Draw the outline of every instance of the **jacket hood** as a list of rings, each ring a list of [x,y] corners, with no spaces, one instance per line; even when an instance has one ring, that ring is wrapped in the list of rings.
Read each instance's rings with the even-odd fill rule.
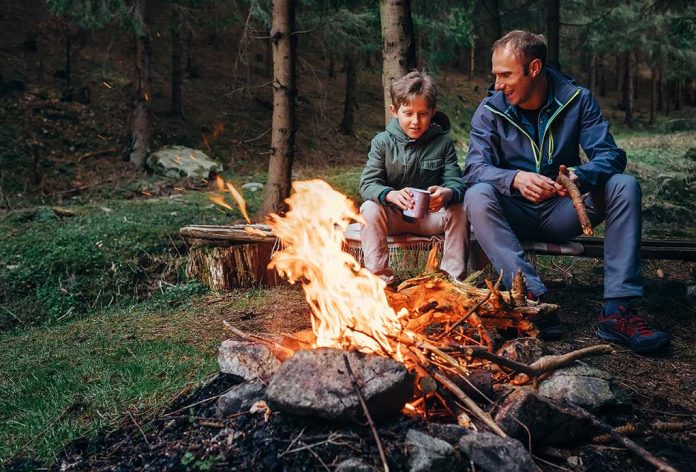
[[[387,124],[386,131],[400,142],[425,142],[429,141],[435,137],[448,133],[451,127],[449,119],[445,113],[438,111],[436,112],[431,120],[429,127],[422,136],[415,140],[407,135],[400,126],[397,118],[394,118]]]
[[[578,87],[577,81],[571,76],[562,73],[556,69],[547,65],[544,69],[553,96],[557,98],[560,102],[564,103],[577,91]],[[504,112],[508,110],[511,106],[502,91],[496,91],[493,83],[487,88],[488,96],[486,99],[486,103]]]

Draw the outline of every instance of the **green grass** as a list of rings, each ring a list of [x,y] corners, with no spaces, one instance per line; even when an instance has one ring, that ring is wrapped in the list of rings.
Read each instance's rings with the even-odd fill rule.
[[[89,436],[101,429],[110,428],[122,420],[129,420],[128,411],[134,414],[159,410],[187,385],[194,384],[217,370],[215,348],[222,336],[220,321],[205,315],[200,296],[190,296],[184,286],[136,306],[91,313],[92,317],[58,325],[40,327],[0,336],[0,348],[3,352],[0,368],[0,466],[19,452],[43,463],[49,463],[66,443],[78,437]],[[256,290],[237,295],[233,308],[247,309],[263,302],[267,292]]]
[[[50,207],[39,207],[10,213],[0,221],[0,231],[4,236],[0,241],[0,330],[17,324],[26,325],[72,318],[101,307],[131,303],[147,298],[164,284],[182,282],[184,259],[179,256],[186,249],[177,233],[180,228],[188,224],[223,224],[239,218],[238,212],[224,213],[209,203],[206,193],[192,193],[171,198],[107,201],[73,208],[80,216],[65,218],[57,217]],[[258,197],[251,197],[252,211]]]

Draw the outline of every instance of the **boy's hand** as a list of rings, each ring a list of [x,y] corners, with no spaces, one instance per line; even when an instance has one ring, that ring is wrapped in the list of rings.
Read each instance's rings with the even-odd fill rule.
[[[558,193],[555,181],[545,176],[532,172],[522,171],[518,171],[515,176],[512,183],[512,188],[518,190],[524,198],[534,203],[538,203],[557,195]]]
[[[557,183],[555,183],[556,192],[559,196],[564,197],[568,196],[568,191],[561,185]],[[571,170],[569,170],[568,176],[572,183],[574,183],[577,187],[578,185],[579,179],[577,175]]]
[[[409,188],[405,188],[397,191],[393,190],[386,194],[385,200],[389,203],[391,203],[403,210],[410,208],[413,203],[413,199],[412,194]]]
[[[453,196],[453,192],[451,189],[439,186],[430,186],[427,190],[430,194],[429,206],[428,211],[432,213],[440,210]]]

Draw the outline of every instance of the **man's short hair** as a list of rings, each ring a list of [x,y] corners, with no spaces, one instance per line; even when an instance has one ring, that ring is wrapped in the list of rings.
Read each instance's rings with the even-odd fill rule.
[[[392,104],[398,111],[401,105],[410,103],[418,96],[423,96],[430,108],[435,109],[437,104],[438,94],[438,89],[435,81],[429,74],[419,71],[413,71],[398,79],[393,80],[390,86],[390,93]]]
[[[528,67],[531,62],[536,59],[540,59],[543,65],[546,65],[547,57],[547,45],[546,38],[542,35],[520,30],[514,30],[509,32],[504,36],[493,43],[492,52],[495,52],[501,49],[510,48],[516,56],[522,59],[524,63],[525,75],[528,73]]]

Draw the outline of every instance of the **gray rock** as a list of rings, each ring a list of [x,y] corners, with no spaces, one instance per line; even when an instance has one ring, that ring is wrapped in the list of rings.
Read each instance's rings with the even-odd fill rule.
[[[146,162],[148,167],[160,174],[170,177],[189,177],[198,179],[210,177],[211,172],[219,173],[223,170],[222,166],[219,162],[215,161],[201,151],[183,146],[172,146],[159,149],[149,155]]]
[[[535,448],[546,445],[559,446],[576,444],[586,440],[592,431],[590,421],[571,410],[560,406],[537,394],[528,388],[518,388],[506,397],[496,412],[494,419],[501,427],[507,433],[512,437],[519,440],[524,444],[528,444],[530,435]]]
[[[262,399],[265,391],[265,386],[260,382],[251,382],[238,385],[219,397],[216,407],[216,415],[221,418],[242,411],[247,411],[253,404]]]
[[[256,379],[268,379],[274,371],[280,365],[280,361],[274,356],[268,347],[254,342],[226,340],[220,346],[218,352],[218,361],[221,372],[236,376],[240,380],[248,381]]]
[[[325,348],[310,350],[300,350],[282,364],[273,375],[266,392],[266,399],[270,408],[301,416],[319,417],[333,420],[348,421],[363,417],[363,411],[346,369],[343,357],[345,351]],[[397,413],[412,396],[413,392],[412,378],[402,364],[384,357],[356,352],[347,353],[351,367],[365,397],[372,417],[383,417]]]
[[[458,444],[460,438],[470,432],[470,430],[456,424],[429,423],[428,426],[428,431],[431,435],[448,443],[454,445]]]
[[[246,183],[242,185],[241,186],[242,189],[252,191],[250,192],[255,192],[260,190],[264,188],[262,183],[254,182],[249,182],[251,183]]]
[[[508,359],[525,364],[530,364],[542,357],[544,353],[543,351],[544,347],[543,343],[540,339],[531,337],[525,337],[510,340],[504,343],[502,347],[498,349],[497,354]]]
[[[598,411],[620,406],[624,406],[628,403],[628,399],[624,392],[617,386],[611,374],[580,362],[577,362],[571,366],[555,371],[551,376],[540,383],[538,393],[559,403],[568,401],[592,411]]]
[[[407,433],[406,440],[410,453],[409,462],[410,468],[410,472],[418,472],[437,471],[448,472],[455,469],[458,461],[453,446],[443,440],[435,438],[419,431],[411,429]]]
[[[521,442],[511,438],[502,438],[492,433],[473,431],[459,439],[459,450],[467,455],[481,470],[489,472],[541,472],[540,468],[535,464],[531,455]]]
[[[366,464],[357,458],[349,458],[339,463],[334,470],[336,472],[375,472],[377,469],[376,468]]]

